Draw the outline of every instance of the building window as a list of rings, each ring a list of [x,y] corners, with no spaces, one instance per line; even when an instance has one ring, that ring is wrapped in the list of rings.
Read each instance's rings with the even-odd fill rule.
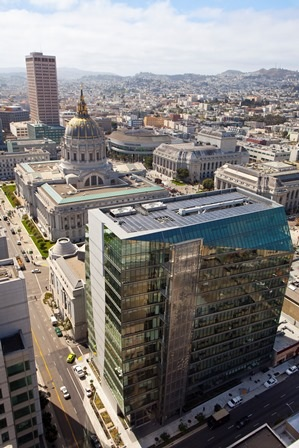
[[[81,161],[85,161],[85,154],[81,154]]]
[[[33,420],[29,419],[25,421],[15,425],[16,431],[16,432],[20,432],[26,429],[28,429],[35,425],[36,423],[36,418],[31,419]]]
[[[30,369],[30,366],[29,361],[25,361],[25,363],[18,363],[7,368],[7,373],[8,377],[15,375]]]
[[[4,404],[0,404],[0,414],[6,413],[5,412]]]
[[[23,387],[25,387],[32,384],[32,381],[31,376],[27,376],[29,377],[22,378],[18,380],[14,381],[10,383],[10,390],[11,392]]]
[[[16,411],[14,411],[14,416],[15,420],[16,420],[29,414],[32,412],[35,412],[35,407],[34,405],[30,405]]]
[[[14,406],[23,402],[27,401],[31,399],[33,399],[33,391],[31,390],[27,391],[29,392],[25,392],[21,394],[15,396],[11,398],[12,404]]]
[[[6,432],[1,435],[2,439],[2,443],[7,442],[9,439],[9,432]]]
[[[2,429],[6,427],[7,427],[7,423],[6,418],[2,419],[0,421],[0,429]]]

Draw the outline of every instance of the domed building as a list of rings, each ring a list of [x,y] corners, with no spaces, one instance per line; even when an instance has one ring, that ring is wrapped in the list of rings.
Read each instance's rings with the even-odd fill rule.
[[[108,162],[106,155],[105,138],[102,130],[89,115],[82,91],[81,91],[76,114],[68,123],[61,145],[61,159],[52,161],[21,163],[15,167],[16,193],[21,199],[25,206],[25,211],[36,223],[44,237],[52,241],[56,241],[60,238],[68,238],[73,242],[84,242],[89,209],[114,205],[116,207],[136,201],[162,198],[168,195],[167,190],[152,184],[144,178],[138,180],[130,174],[113,171],[112,164]]]
[[[66,128],[61,147],[61,161],[59,168],[66,177],[67,183],[72,184],[75,188],[96,187],[94,186],[114,184],[118,177],[117,173],[113,172],[111,165],[107,162],[104,133],[94,120],[89,116],[82,89],[80,99],[77,106],[77,113],[69,122]]]
[[[109,154],[111,157],[116,159],[130,162],[143,161],[145,157],[153,155],[153,151],[160,145],[164,143],[169,144],[176,142],[178,139],[173,138],[169,135],[165,134],[160,134],[152,130],[144,129],[132,129],[128,130],[118,130],[113,132],[108,136],[107,143]]]

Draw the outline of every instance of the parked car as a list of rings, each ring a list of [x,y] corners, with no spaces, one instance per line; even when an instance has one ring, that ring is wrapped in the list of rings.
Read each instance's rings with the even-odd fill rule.
[[[78,376],[79,378],[83,378],[85,377],[85,373],[80,365],[77,365],[73,366],[74,373],[75,372]]]
[[[76,357],[77,356],[73,353],[70,353],[67,357],[67,363],[73,363]]]
[[[250,420],[248,416],[246,416],[242,418],[238,421],[237,421],[235,425],[237,429],[240,429],[248,424]]]
[[[286,371],[286,374],[290,375],[298,371],[298,367],[294,365],[294,366],[289,367]]]
[[[60,328],[58,327],[56,327],[55,330],[55,332],[58,337],[62,337],[62,332]]]
[[[268,388],[274,386],[276,383],[277,385],[277,379],[274,377],[272,377],[268,379],[264,384],[265,387]]]
[[[88,398],[92,397],[93,394],[91,389],[88,387],[86,387],[85,390],[86,395]]]
[[[70,395],[66,387],[65,386],[61,386],[63,387],[60,387],[61,392],[62,392],[65,399],[69,399],[70,397]]]
[[[233,398],[226,404],[231,408],[233,408],[237,406],[242,403],[243,399],[239,396],[237,396]]]

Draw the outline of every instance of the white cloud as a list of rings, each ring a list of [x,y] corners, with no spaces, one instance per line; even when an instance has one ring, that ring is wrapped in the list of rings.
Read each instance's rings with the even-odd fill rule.
[[[189,72],[207,74],[218,73],[228,69],[253,70],[263,67],[268,68],[278,65],[285,68],[297,69],[297,30],[299,26],[299,10],[272,11],[258,12],[252,9],[227,12],[222,9],[204,8],[198,9],[192,14],[180,14],[171,5],[171,1],[160,1],[147,5],[141,2],[138,8],[129,7],[124,3],[113,4],[108,0],[42,0],[55,12],[41,12],[17,9],[0,12],[0,32],[2,43],[9,34],[9,46],[0,48],[0,64],[4,67],[25,65],[25,55],[33,51],[42,51],[46,54],[56,55],[58,65],[62,67],[70,67],[123,74],[132,74],[142,71],[151,71],[157,73],[180,73]]]

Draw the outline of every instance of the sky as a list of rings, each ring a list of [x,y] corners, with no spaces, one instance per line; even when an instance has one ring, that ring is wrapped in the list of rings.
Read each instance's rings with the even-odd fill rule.
[[[25,68],[25,56],[34,51],[40,51],[47,55],[56,55],[58,68],[72,68],[123,75],[133,75],[140,72],[150,72],[158,74],[179,74],[183,73],[216,74],[229,70],[239,70],[243,72],[250,72],[264,68],[268,69],[273,67],[298,70],[299,18],[299,0],[211,0],[207,1],[203,0],[0,0],[0,68],[14,67]]]

